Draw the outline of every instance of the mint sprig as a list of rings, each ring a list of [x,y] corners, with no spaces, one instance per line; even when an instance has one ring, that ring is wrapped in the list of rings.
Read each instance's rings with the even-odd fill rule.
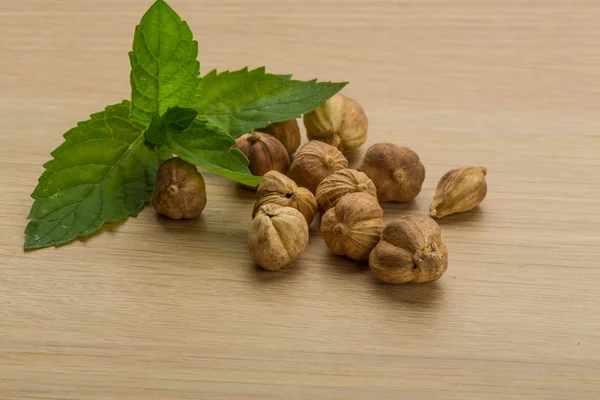
[[[295,118],[313,110],[343,88],[347,83],[339,83],[291,80],[291,75],[267,74],[264,68],[218,73],[212,71],[201,79],[197,58],[198,46],[188,26],[164,0],[157,0],[144,15],[135,30],[132,50],[129,54],[131,69],[131,99],[106,107],[104,111],[94,114],[64,134],[64,142],[51,153],[53,159],[44,164],[44,170],[32,195],[34,202],[29,214],[24,247],[30,249],[57,246],[92,234],[106,223],[137,215],[152,198],[158,166],[174,154],[206,170],[250,186],[256,186],[262,178],[249,173],[247,158],[234,147],[235,137],[273,123]]]

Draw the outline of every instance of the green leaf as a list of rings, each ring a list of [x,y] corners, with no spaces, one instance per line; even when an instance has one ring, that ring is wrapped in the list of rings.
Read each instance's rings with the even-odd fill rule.
[[[193,39],[192,33],[188,26],[166,2],[158,0],[148,9],[135,30],[133,45],[133,51],[129,53],[132,71],[130,75],[132,103],[132,120],[142,124],[148,126],[156,114],[162,115],[171,107],[184,105],[196,94],[199,81],[198,44]]]
[[[214,70],[202,78],[198,89],[198,93],[188,105],[198,111],[198,118],[207,122],[218,129],[234,137],[240,136],[255,129],[264,127],[272,123],[300,117],[316,108],[343,88],[348,82],[339,83],[291,80],[291,75],[282,75],[266,74],[264,67],[249,71],[245,68],[239,71],[231,72],[227,71],[218,74]]]
[[[197,111],[187,108],[174,107],[168,110],[164,116],[165,125],[169,131],[177,133],[181,133],[190,127],[196,118],[197,116]]]
[[[164,122],[164,118],[157,114],[152,118],[150,125],[146,131],[146,140],[151,143],[155,145],[164,145],[166,142],[167,134],[167,130]]]
[[[136,216],[151,198],[155,182],[158,165],[171,156],[166,150],[151,151],[144,143],[144,127],[130,120],[131,103],[127,101],[109,106],[102,112],[92,115],[88,121],[78,123],[76,127],[64,134],[65,141],[51,153],[53,159],[43,165],[45,169],[32,195],[34,202],[28,217],[30,221],[26,229],[25,249],[33,249],[59,245],[80,237],[88,236],[97,230],[106,222],[118,221],[128,216]]]
[[[231,147],[235,144],[235,140],[225,133],[212,130],[203,122],[195,120],[191,127],[182,133],[170,132],[167,144],[170,150],[178,156],[188,162],[207,170],[221,175],[238,182],[255,187],[260,183],[262,177],[252,175],[248,168],[248,159],[239,150]]]
[[[196,117],[197,113],[194,109],[175,107],[168,109],[164,116],[155,115],[152,120],[146,132],[146,139],[151,143],[157,145],[162,145],[166,144],[168,132],[180,133],[189,128]]]

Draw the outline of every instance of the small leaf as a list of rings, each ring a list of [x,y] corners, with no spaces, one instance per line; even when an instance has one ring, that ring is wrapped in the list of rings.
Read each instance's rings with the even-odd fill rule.
[[[198,113],[194,110],[190,108],[185,108],[175,107],[170,109],[165,113],[164,118],[165,124],[170,132],[180,133],[184,131],[190,127],[196,118]]]
[[[207,170],[221,175],[238,182],[251,186],[257,186],[262,177],[252,175],[248,168],[248,159],[239,150],[231,147],[235,144],[235,140],[225,133],[213,131],[203,122],[195,120],[191,127],[182,133],[170,133],[167,145],[171,151],[184,160]]]
[[[202,78],[197,94],[191,101],[189,106],[195,109],[198,113],[198,119],[206,121],[223,132],[235,137],[270,124],[300,117],[316,108],[342,89],[347,83],[339,83],[291,80],[291,75],[277,75],[265,73],[265,69],[261,68],[250,71],[246,68],[238,71],[217,73],[212,71]]]
[[[142,124],[148,126],[156,114],[162,115],[171,107],[184,105],[196,94],[199,81],[198,44],[193,39],[192,33],[188,26],[166,2],[158,0],[148,9],[135,30],[133,45],[133,51],[129,53],[132,71],[130,75],[132,103],[132,120]]]
[[[25,249],[33,249],[59,245],[80,237],[88,236],[97,230],[106,222],[118,221],[128,216],[136,216],[151,198],[155,182],[158,165],[171,156],[166,150],[151,151],[145,144],[143,127],[129,119],[131,104],[127,101],[118,104],[107,107],[104,112],[93,114],[90,120],[80,123],[64,135],[65,141],[52,153],[53,159],[44,165],[45,169],[32,195],[34,202],[28,217],[30,221],[26,229]]]
[[[152,118],[150,125],[146,131],[146,139],[151,143],[157,145],[165,145],[167,138],[167,132],[165,124],[163,118],[157,114]]]
[[[155,115],[152,120],[146,132],[146,139],[151,143],[155,145],[162,145],[166,144],[168,132],[180,133],[189,128],[196,117],[197,113],[196,110],[177,107],[168,109],[164,116]]]

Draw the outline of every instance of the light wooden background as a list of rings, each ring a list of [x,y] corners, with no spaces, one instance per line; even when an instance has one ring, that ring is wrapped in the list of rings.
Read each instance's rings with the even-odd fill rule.
[[[246,249],[246,236],[254,195],[221,178],[206,173],[209,201],[204,215],[196,221],[176,222],[157,217],[150,207],[137,218],[104,230],[90,239],[59,248],[23,253],[22,246],[31,193],[51,151],[61,143],[63,132],[103,107],[129,97],[128,58],[134,28],[150,1],[1,0],[0,17],[0,399],[599,399],[600,391],[600,2],[581,0],[307,0],[297,3],[269,0],[171,0],[170,4],[188,21],[199,43],[202,70],[266,66],[273,73],[293,73],[298,79],[350,80],[344,92],[362,102],[370,119],[369,144],[388,140],[417,150],[428,169],[422,194],[411,205],[385,205],[385,219],[426,211],[439,176],[451,168],[467,165],[488,166],[489,195],[478,211],[442,220],[443,236],[451,254],[448,272],[435,284],[393,287],[378,283],[363,266],[329,254],[313,223],[309,250],[291,269],[272,274],[255,269]],[[366,146],[349,156],[355,165]]]

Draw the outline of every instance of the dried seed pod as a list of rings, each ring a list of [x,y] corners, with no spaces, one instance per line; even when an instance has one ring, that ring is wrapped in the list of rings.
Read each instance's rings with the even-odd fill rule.
[[[281,206],[294,208],[301,212],[305,218],[308,225],[310,225],[317,211],[317,203],[314,196],[308,189],[297,186],[295,182],[286,176],[276,171],[269,171],[264,176],[257,190],[257,200],[254,206],[252,217],[254,218],[261,207],[267,204],[276,204]]]
[[[412,282],[417,283],[432,281],[439,279],[446,271],[448,266],[448,250],[441,238],[441,231],[439,225],[431,218],[427,216],[413,215],[400,218],[389,223],[384,228],[381,241],[375,247],[371,253],[369,259],[370,270],[382,281],[395,284]]]
[[[377,195],[380,201],[384,201],[407,202],[413,199],[420,193],[425,176],[425,169],[418,155],[412,150],[406,147],[401,147],[391,143],[379,143],[371,146],[365,154],[357,170],[365,173],[373,182],[377,189]]]
[[[430,214],[432,217],[439,218],[455,213],[470,211],[479,205],[484,199],[487,193],[487,184],[486,180],[487,168],[483,167],[468,167],[454,169],[444,174],[438,183],[434,197],[430,207]]]
[[[332,208],[323,215],[320,229],[323,237],[328,247],[334,254],[343,255],[355,260],[366,260],[372,250],[380,240],[384,225],[382,218],[383,212],[377,201],[376,197],[366,193],[352,193],[345,196]]]
[[[156,184],[153,192],[152,199],[153,208],[159,213],[173,219],[188,219],[195,218],[201,214],[205,207],[207,202],[205,183],[204,179],[195,166],[179,158],[175,157],[162,163],[158,169],[156,177]]]
[[[318,140],[311,140],[301,147],[290,167],[288,174],[299,186],[304,187],[315,194],[317,187],[322,180],[335,172],[348,167],[348,161],[340,151],[335,147]]]
[[[373,182],[363,173],[353,169],[345,168],[325,178],[319,185],[316,192],[316,198],[320,211],[324,212],[335,206],[338,201],[346,194],[357,192],[366,192],[376,198],[377,194],[376,188]]]
[[[367,140],[368,119],[361,105],[357,101],[338,93],[311,112],[304,115],[303,120],[309,140],[319,140],[335,146],[341,151],[351,150],[359,147]]]
[[[249,252],[256,263],[263,268],[269,270],[278,270],[292,264],[295,259],[305,252],[308,245],[309,235],[309,230],[305,217],[297,210],[290,207],[284,207],[274,204],[267,204],[260,207],[248,230],[248,238]]]
[[[292,119],[281,122],[274,123],[264,128],[258,129],[258,131],[270,134],[279,140],[285,147],[289,155],[293,154],[298,148],[301,142],[301,135],[297,119]]]
[[[260,132],[253,132],[242,135],[236,139],[236,143],[234,147],[240,150],[248,158],[249,162],[248,167],[252,174],[258,176],[263,176],[267,171],[275,170],[285,174],[289,168],[290,162],[289,156],[283,144],[273,136]]]

